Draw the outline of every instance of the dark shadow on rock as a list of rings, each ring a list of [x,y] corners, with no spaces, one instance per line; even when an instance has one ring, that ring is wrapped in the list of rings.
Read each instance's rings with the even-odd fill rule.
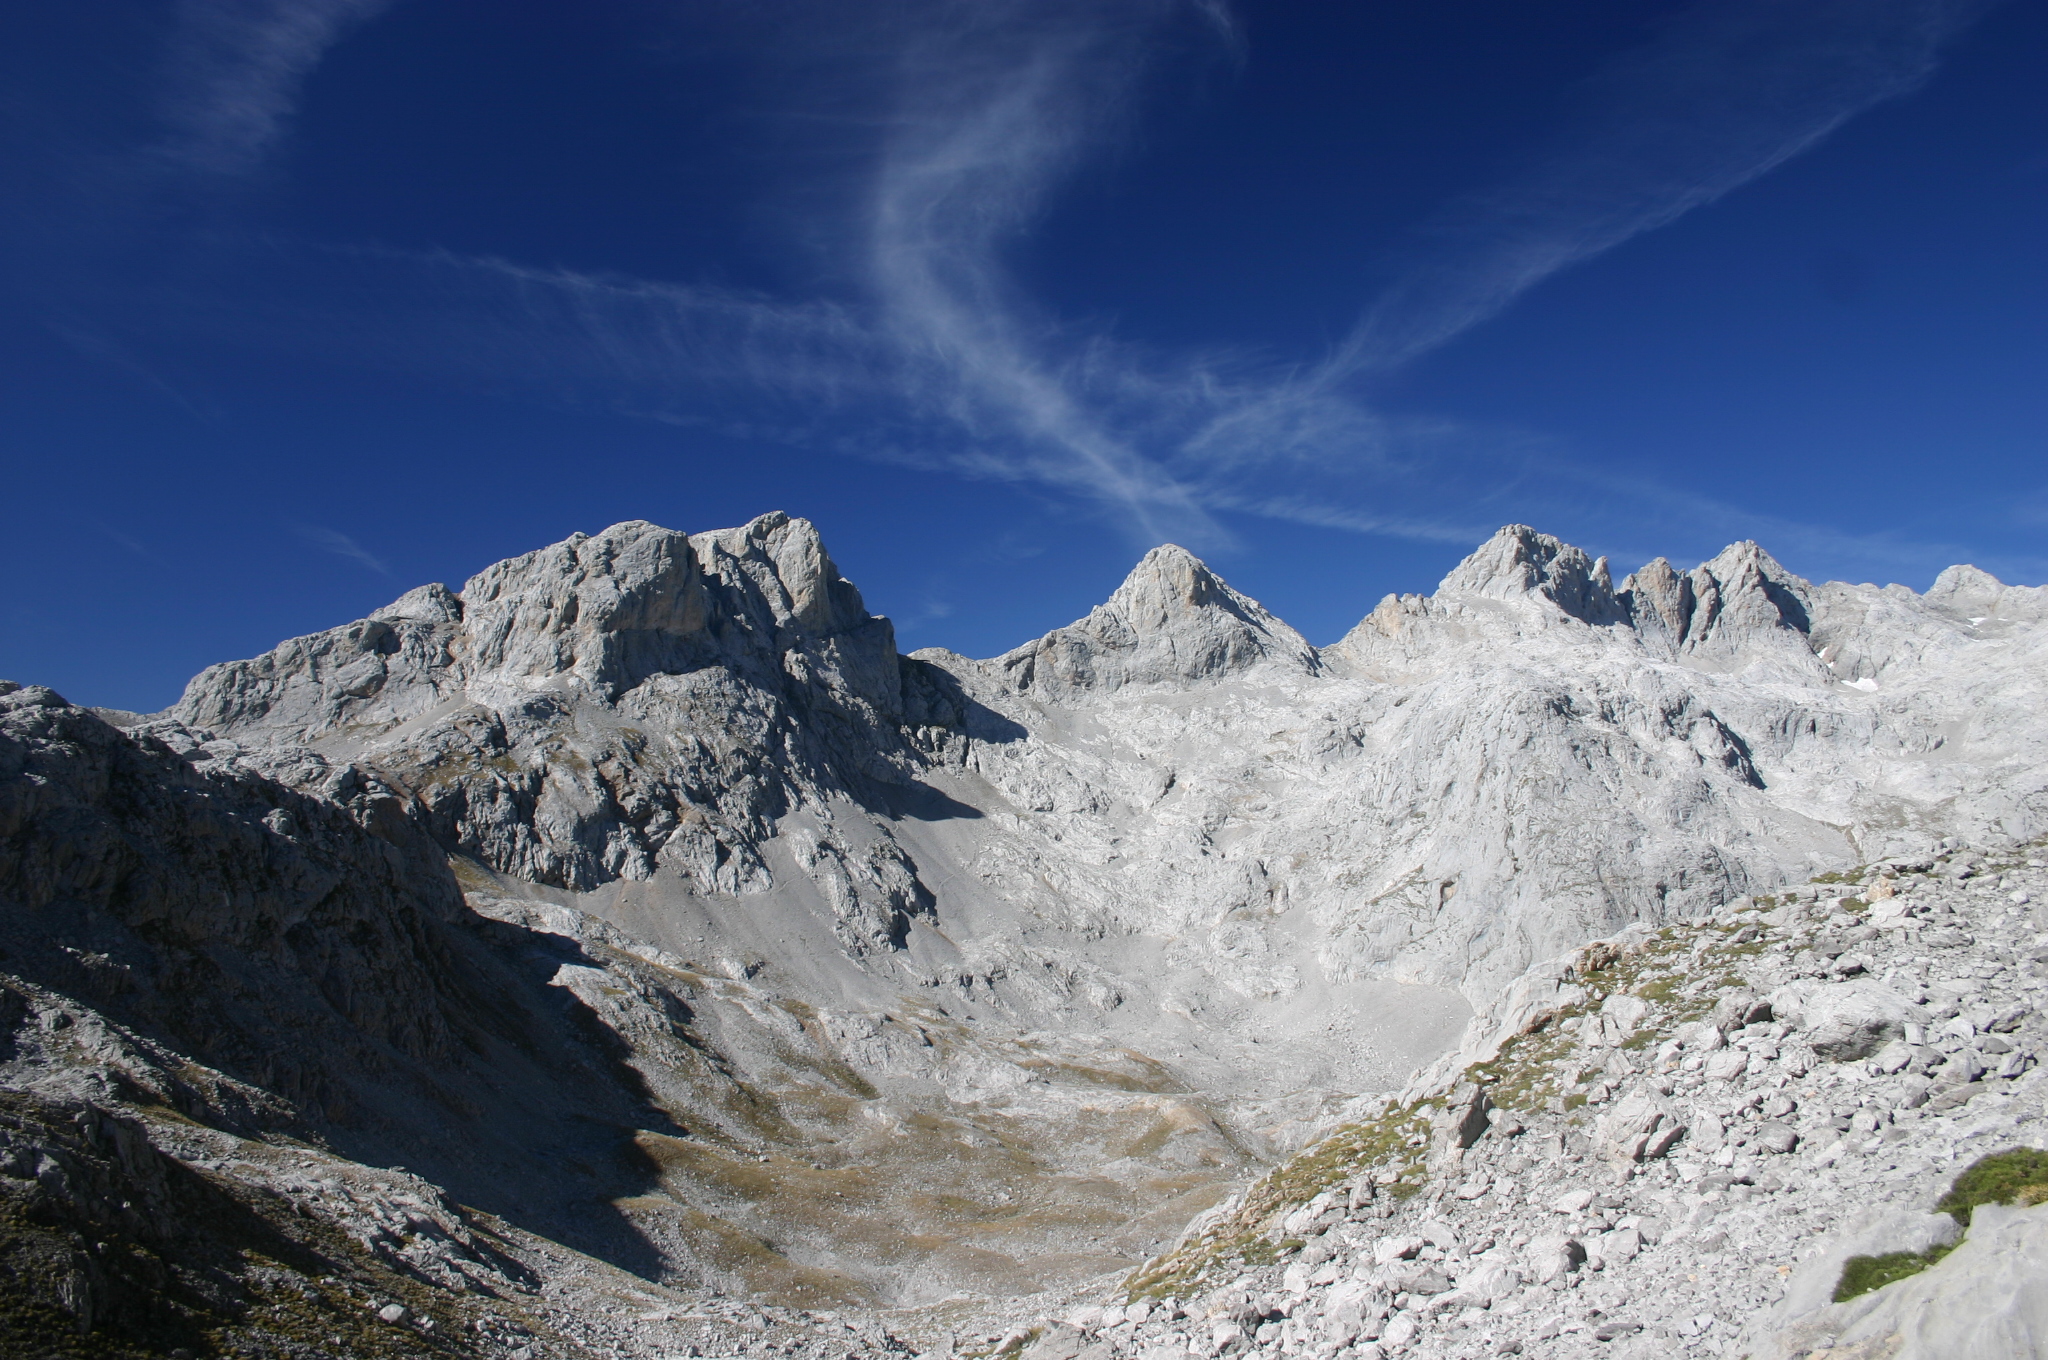
[[[1797,593],[1782,583],[1765,576],[1761,580],[1762,589],[1776,608],[1785,623],[1802,634],[1810,635],[1812,631],[1812,622],[1805,603]]]
[[[466,1202],[647,1277],[660,1274],[664,1258],[611,1201],[658,1186],[658,1171],[632,1139],[638,1129],[681,1135],[630,1063],[628,1045],[555,978],[564,967],[601,967],[574,941],[485,920],[467,909],[441,848],[404,818],[370,806],[347,809],[238,770],[198,769],[156,742],[136,741],[46,690],[0,693],[0,940],[6,971],[78,1002],[161,1046],[281,1099],[253,1096],[165,1060],[125,1081],[157,1084],[128,1092],[245,1136],[276,1130],[314,1138],[359,1162],[412,1167]]]
[[[919,821],[968,820],[981,819],[985,814],[980,810],[924,783],[890,784],[876,782],[862,802],[868,810],[882,813],[892,818],[905,818]]]
[[[938,665],[914,658],[901,658],[905,720],[911,726],[934,726],[955,729],[974,741],[1005,744],[1029,737],[1028,729],[969,697],[957,677]]]
[[[631,1047],[575,993],[553,981],[564,967],[604,969],[575,939],[474,916],[452,933],[450,953],[459,970],[447,980],[442,999],[466,1057],[446,1069],[419,1073],[426,1088],[409,1102],[413,1118],[394,1128],[384,1120],[331,1122],[324,1131],[335,1149],[356,1160],[396,1162],[444,1187],[456,1200],[651,1280],[662,1277],[666,1258],[611,1201],[658,1191],[661,1171],[634,1141],[641,1130],[681,1139],[690,1133],[662,1108],[631,1061]]]

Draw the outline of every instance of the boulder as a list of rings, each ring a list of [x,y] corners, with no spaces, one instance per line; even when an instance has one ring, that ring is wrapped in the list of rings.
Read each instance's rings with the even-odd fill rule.
[[[1532,1238],[1523,1252],[1529,1278],[1537,1283],[1548,1283],[1574,1270],[1588,1258],[1585,1248],[1578,1239],[1562,1234],[1543,1234]]]
[[[1772,1019],[1772,1010],[1770,1002],[1745,989],[1736,989],[1723,994],[1717,1002],[1711,1014],[1711,1022],[1722,1031],[1737,1029],[1747,1025]]]
[[[1759,1126],[1752,1137],[1752,1144],[1775,1154],[1788,1154],[1798,1146],[1798,1134],[1788,1125],[1779,1121],[1767,1121]]]
[[[1602,1234],[1597,1243],[1598,1254],[1607,1262],[1627,1262],[1639,1254],[1643,1245],[1643,1237],[1635,1227],[1622,1227]]]
[[[1658,1098],[1642,1092],[1624,1097],[1596,1122],[1596,1141],[1603,1155],[1615,1162],[1638,1162],[1663,1155],[1685,1130],[1670,1107]]]
[[[1459,1085],[1447,1098],[1445,1108],[1433,1120],[1433,1142],[1440,1149],[1456,1148],[1461,1150],[1471,1147],[1485,1132],[1488,1126],[1492,1104],[1483,1087],[1469,1082]]]
[[[1729,1048],[1716,1052],[1707,1058],[1702,1070],[1705,1077],[1713,1081],[1732,1081],[1740,1077],[1747,1069],[1749,1056],[1745,1050]]]
[[[1452,1301],[1479,1306],[1489,1306],[1512,1296],[1523,1282],[1523,1273],[1510,1263],[1488,1261],[1468,1270],[1458,1280]]]
[[[1852,981],[1814,986],[1809,989],[1786,988],[1772,996],[1773,1012],[1795,1027],[1818,1056],[1834,1061],[1850,1061],[1870,1056],[1888,1042],[1903,1037],[1905,1024],[1928,1024],[1929,1013],[1882,983],[1865,978]]]
[[[1375,1245],[1373,1252],[1373,1258],[1376,1265],[1386,1265],[1396,1261],[1410,1259],[1422,1250],[1425,1244],[1422,1237],[1411,1235],[1381,1237]]]

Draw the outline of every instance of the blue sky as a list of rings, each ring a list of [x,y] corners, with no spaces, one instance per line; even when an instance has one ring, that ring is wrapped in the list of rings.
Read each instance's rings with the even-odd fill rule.
[[[63,5],[0,3],[0,453],[10,497],[0,674],[108,706],[160,708],[198,668],[359,616],[410,587],[630,517],[696,532],[778,509],[807,516],[903,643],[991,655],[1086,612],[1154,542],[1181,541],[1318,642],[1333,641],[1388,591],[1425,590],[1498,524],[1525,521],[1633,567],[1658,554],[1687,566],[1744,537],[1810,576],[1924,585],[1952,560],[2033,585],[2048,568],[2048,5],[1950,0],[1733,0],[1542,5],[1446,0],[883,0],[858,6],[750,0],[79,0]]]

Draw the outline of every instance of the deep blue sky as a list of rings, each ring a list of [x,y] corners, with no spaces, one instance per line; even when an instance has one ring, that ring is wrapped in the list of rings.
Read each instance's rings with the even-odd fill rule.
[[[1959,559],[2033,585],[2048,565],[2048,5],[1927,0],[1732,0],[1531,5],[1500,0],[883,0],[859,5],[729,0],[0,0],[0,450],[9,514],[0,674],[108,706],[160,708],[197,668],[359,616],[409,588],[628,517],[702,531],[779,508],[817,520],[843,569],[914,645],[991,655],[1086,612],[1153,542],[1181,540],[1319,643],[1335,639],[1388,591],[1425,590],[1498,523],[1524,520],[1632,567],[1659,553],[1685,566],[1752,536],[1802,574],[1914,585]]]

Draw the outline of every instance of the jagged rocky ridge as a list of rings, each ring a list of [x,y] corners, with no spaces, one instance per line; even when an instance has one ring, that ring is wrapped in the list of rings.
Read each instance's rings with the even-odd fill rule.
[[[1534,960],[1634,919],[1671,920],[1834,863],[1915,846],[1953,825],[1975,836],[2032,834],[2042,817],[2042,594],[1954,568],[1928,593],[1801,582],[1747,544],[1684,576],[1656,563],[1614,587],[1604,565],[1529,529],[1505,529],[1429,596],[1388,599],[1339,645],[1318,650],[1179,549],[1159,548],[1089,617],[991,662],[930,650],[905,659],[802,521],[776,516],[696,537],[633,523],[496,565],[456,592],[425,586],[367,620],[205,672],[168,714],[90,716],[36,690],[7,695],[12,764],[7,913],[23,994],[94,1042],[12,1063],[4,1080],[53,1098],[171,1109],[231,1135],[294,1139],[355,1161],[405,1162],[467,1203],[650,1276],[822,1305],[1054,1287],[1146,1256],[1248,1171],[1324,1127],[1358,1093],[1393,1088],[1454,1041],[1469,1009]],[[112,821],[151,873],[38,867],[93,819]]]

